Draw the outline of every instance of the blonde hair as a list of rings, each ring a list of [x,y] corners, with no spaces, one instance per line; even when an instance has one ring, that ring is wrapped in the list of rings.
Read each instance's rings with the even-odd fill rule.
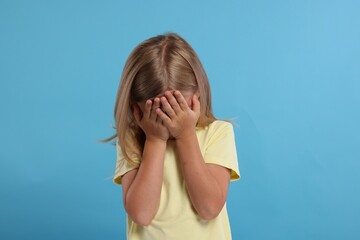
[[[199,98],[201,109],[197,127],[204,128],[217,119],[212,114],[211,93],[208,79],[203,67],[196,53],[190,45],[181,37],[175,33],[168,33],[163,35],[159,35],[146,40],[139,44],[130,54],[123,70],[115,104],[114,114],[116,125],[116,134],[100,142],[107,142],[117,137],[120,146],[125,159],[131,164],[135,164],[134,160],[130,159],[129,153],[134,153],[140,160],[145,142],[145,135],[141,128],[137,125],[133,115],[134,103],[144,101],[153,98],[163,93],[167,89],[183,91],[190,90],[199,94]]]

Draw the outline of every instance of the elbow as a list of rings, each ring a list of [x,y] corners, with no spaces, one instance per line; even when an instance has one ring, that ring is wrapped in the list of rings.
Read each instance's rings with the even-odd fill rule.
[[[214,207],[210,207],[202,209],[199,211],[198,212],[198,216],[204,221],[209,221],[215,219],[220,213],[222,209],[222,207],[212,206]]]
[[[151,224],[152,220],[152,218],[148,218],[136,217],[130,217],[133,221],[135,223],[140,226],[145,227]]]
[[[208,201],[203,202],[197,206],[199,207],[194,209],[198,210],[197,211],[198,215],[201,219],[205,221],[209,221],[214,219],[218,216],[225,206],[226,199],[222,198],[215,198],[211,200],[209,198]]]
[[[148,213],[145,211],[141,211],[137,209],[133,210],[133,211],[130,209],[126,209],[126,211],[130,219],[135,223],[140,226],[145,227],[151,224],[152,221],[154,217],[154,214]]]
[[[214,219],[218,216],[220,212],[213,213],[207,212],[209,213],[200,213],[198,214],[200,218],[204,221],[209,221]]]

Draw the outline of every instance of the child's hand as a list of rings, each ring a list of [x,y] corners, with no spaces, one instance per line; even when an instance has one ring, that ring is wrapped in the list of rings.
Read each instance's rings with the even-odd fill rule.
[[[157,108],[156,112],[162,120],[164,125],[169,129],[170,135],[176,139],[180,139],[192,134],[195,134],[195,128],[200,115],[200,103],[195,93],[192,97],[191,102],[191,107],[189,107],[185,99],[182,94],[178,90],[173,93],[166,91],[165,93],[165,97],[161,97],[161,102],[162,108]]]
[[[141,115],[141,110],[139,106],[136,104],[134,106],[134,116],[137,123],[145,133],[147,141],[148,140],[156,141],[158,140],[167,141],[169,137],[169,132],[167,128],[162,124],[162,119],[157,116],[156,111],[160,106],[160,99],[155,97],[154,102],[154,104],[151,100],[147,100],[145,103],[144,111]]]

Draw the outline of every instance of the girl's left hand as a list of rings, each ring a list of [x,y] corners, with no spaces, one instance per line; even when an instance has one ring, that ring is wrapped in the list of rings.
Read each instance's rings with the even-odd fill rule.
[[[174,91],[172,94],[170,91],[166,91],[163,97],[161,97],[161,101],[162,107],[156,109],[156,112],[161,119],[164,125],[169,129],[170,135],[176,139],[181,139],[195,133],[195,128],[199,118],[200,114],[200,103],[196,94],[193,95],[191,101],[191,107],[189,107],[183,95],[178,91]]]

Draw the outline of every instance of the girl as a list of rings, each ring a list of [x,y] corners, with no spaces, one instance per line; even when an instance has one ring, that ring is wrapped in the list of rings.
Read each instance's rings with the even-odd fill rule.
[[[210,86],[205,72],[197,55],[190,45],[177,34],[171,33],[151,38],[143,42],[132,51],[124,67],[115,105],[116,134],[106,141],[116,138],[117,156],[114,184],[122,184],[123,201],[127,216],[127,240],[173,240],[180,239],[213,240],[232,239],[226,207],[226,201],[229,182],[240,178],[233,129],[229,122],[216,120],[212,112]]]

